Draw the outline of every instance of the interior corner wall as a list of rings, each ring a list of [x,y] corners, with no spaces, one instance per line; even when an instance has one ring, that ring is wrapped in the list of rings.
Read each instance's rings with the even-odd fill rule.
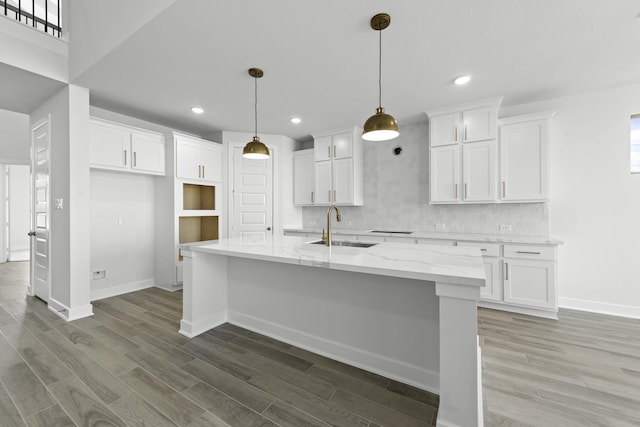
[[[559,304],[564,307],[640,318],[640,264],[637,259],[640,252],[640,174],[630,174],[630,116],[640,113],[640,84],[631,85],[569,96],[546,101],[510,107],[501,109],[501,116],[505,116],[555,110],[555,116],[551,121],[551,172],[550,234],[565,242],[559,248],[558,274]]]
[[[60,305],[67,308],[69,320],[91,314],[91,307],[89,301],[90,286],[89,275],[89,143],[88,145],[89,95],[88,90],[72,85],[68,85],[44,103],[30,115],[31,127],[40,120],[50,117],[50,200],[62,199],[63,209],[50,209],[50,277],[51,283],[50,298]]]

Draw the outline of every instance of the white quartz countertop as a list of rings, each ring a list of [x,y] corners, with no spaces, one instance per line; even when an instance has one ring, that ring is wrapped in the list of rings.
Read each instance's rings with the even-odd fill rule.
[[[496,234],[462,233],[434,232],[405,230],[408,231],[413,231],[409,234],[386,232],[370,232],[377,229],[341,229],[332,227],[332,235],[336,237],[342,235],[372,236],[391,237],[397,237],[411,239],[434,239],[464,241],[489,242],[501,243],[530,244],[558,245],[564,242],[551,236],[536,236]],[[285,228],[283,232],[313,233],[322,234],[322,228]],[[367,241],[363,237],[362,241]]]
[[[190,256],[190,252],[215,254],[259,260],[285,263],[363,273],[474,286],[483,286],[485,281],[485,272],[480,249],[476,248],[417,245],[410,243],[380,243],[368,248],[316,245],[307,243],[313,239],[295,236],[277,236],[261,240],[234,238],[187,244],[182,245],[182,255]]]

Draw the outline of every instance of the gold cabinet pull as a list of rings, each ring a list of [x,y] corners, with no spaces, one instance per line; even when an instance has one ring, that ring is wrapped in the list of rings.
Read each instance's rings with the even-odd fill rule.
[[[465,184],[464,182],[464,197],[466,200],[468,196],[467,187],[468,187],[466,182]]]
[[[198,165],[198,177],[201,178],[202,178],[201,165]]]
[[[336,197],[336,190],[334,190],[333,195],[333,201],[335,202],[337,198]]]
[[[328,158],[331,158],[331,146],[328,146]]]
[[[505,280],[509,280],[509,272],[508,263],[505,263]]]
[[[205,167],[206,166],[202,165],[202,177],[204,180],[205,176]]]
[[[127,163],[127,150],[124,150],[124,164],[126,167]]]
[[[505,188],[506,186],[505,181],[502,181],[502,196],[504,199],[505,195]]]
[[[456,184],[458,183],[454,184],[454,190],[455,194],[454,198],[457,199],[458,197],[458,184]]]
[[[464,130],[464,140],[467,141],[467,127],[465,123]]]
[[[458,142],[458,128],[457,125],[454,129],[454,141]]]
[[[334,158],[338,157],[337,156],[336,151],[336,147],[334,144],[333,148],[334,148],[333,152],[334,150]]]
[[[311,191],[311,203],[314,203],[314,193],[315,192]]]
[[[133,166],[136,167],[137,165],[137,152],[133,152]]]
[[[331,190],[328,190],[328,199],[330,203],[331,201]]]

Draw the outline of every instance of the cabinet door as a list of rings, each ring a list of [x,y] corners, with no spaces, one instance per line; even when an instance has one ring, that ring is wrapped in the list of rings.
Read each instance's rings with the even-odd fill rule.
[[[200,157],[199,164],[201,167],[201,178],[208,181],[222,181],[222,155],[223,149],[219,144],[202,142],[200,145]]]
[[[314,145],[315,161],[321,161],[328,160],[332,158],[332,136],[326,136],[324,137],[316,138],[314,141]]]
[[[430,202],[455,202],[459,201],[459,173],[460,153],[458,145],[433,148],[430,151]]]
[[[460,113],[454,113],[438,116],[436,116],[429,119],[430,137],[430,146],[432,147],[456,144],[459,142]]]
[[[551,309],[556,307],[555,274],[555,263],[548,261],[541,261],[525,260],[505,258],[504,277],[504,302],[512,304]]]
[[[313,150],[305,150],[298,152],[294,152],[294,205],[314,205],[314,154]]]
[[[496,139],[497,119],[497,111],[493,108],[483,108],[463,112],[463,142],[470,142],[494,139]]]
[[[89,138],[90,150],[90,165],[110,169],[126,170],[129,169],[131,160],[130,143],[131,134],[128,129],[108,124],[91,121],[89,126],[90,132]]]
[[[315,162],[315,191],[314,193],[316,205],[330,205],[333,199],[332,188],[331,160],[326,161]]]
[[[347,132],[332,136],[333,153],[332,154],[334,159],[350,158],[353,157],[353,132]]]
[[[353,166],[352,161],[350,158],[333,160],[333,203],[341,205],[348,204],[353,204]]]
[[[132,132],[131,137],[131,149],[132,153],[131,166],[133,170],[150,173],[161,174],[165,174],[165,148],[164,135],[138,132]]]
[[[500,274],[500,258],[483,257],[483,259],[485,270],[486,281],[485,286],[481,288],[481,298],[485,300],[494,301],[502,301]]]
[[[487,202],[496,200],[497,175],[496,171],[497,157],[496,141],[492,140],[463,145],[463,178],[462,199],[465,201],[482,201]]]
[[[544,201],[548,199],[548,120],[539,120],[502,126],[500,130],[500,172],[501,198],[505,201]]]
[[[200,154],[200,145],[196,142],[188,141],[177,139],[176,146],[176,175],[178,178],[191,179],[200,179],[201,175],[201,171],[199,158]]]

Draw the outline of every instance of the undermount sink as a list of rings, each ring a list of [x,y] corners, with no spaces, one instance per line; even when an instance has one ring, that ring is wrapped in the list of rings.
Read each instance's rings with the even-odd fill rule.
[[[358,242],[350,241],[332,241],[332,246],[343,246],[363,248],[368,248],[377,245],[377,243]],[[326,241],[322,240],[307,242],[309,244],[326,245]]]
[[[399,234],[407,234],[405,235],[411,234],[414,232],[412,231],[398,231],[380,230],[371,230],[368,232],[373,233],[380,233]]]

